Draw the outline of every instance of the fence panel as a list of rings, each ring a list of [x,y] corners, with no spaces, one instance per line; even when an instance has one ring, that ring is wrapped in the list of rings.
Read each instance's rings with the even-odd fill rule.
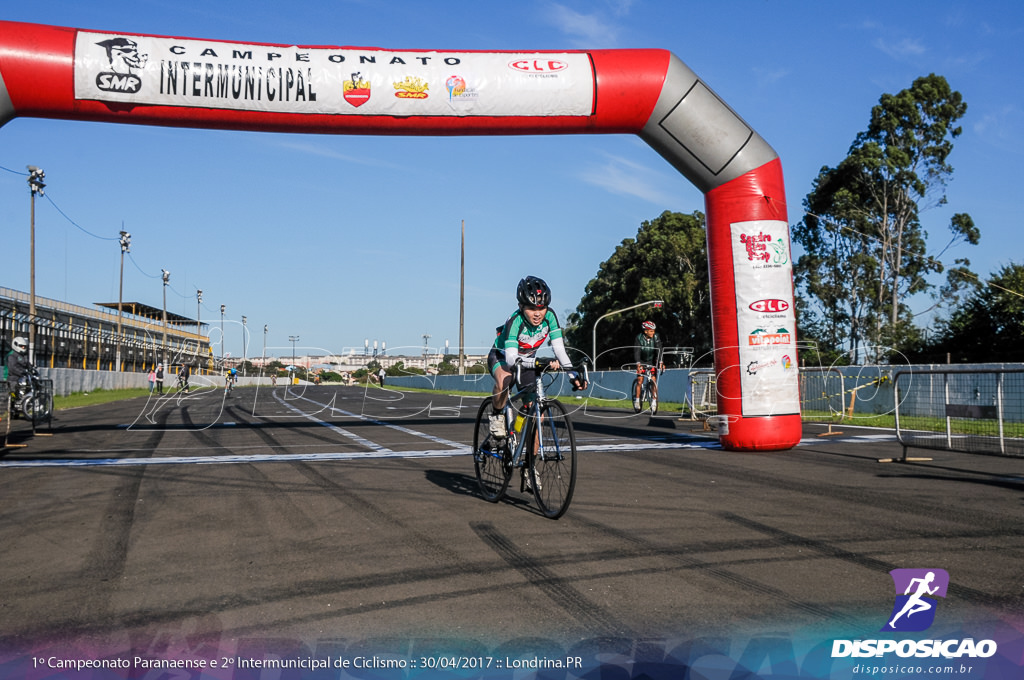
[[[894,375],[897,438],[905,447],[928,448],[977,453],[1024,457],[1024,370],[956,370],[902,371]]]
[[[689,374],[690,388],[689,392],[692,400],[690,413],[692,420],[704,420],[717,415],[717,388],[714,370],[691,370]]]
[[[842,372],[834,368],[800,368],[801,417],[804,421],[842,422],[846,415],[846,410],[844,406],[845,390],[845,377]]]

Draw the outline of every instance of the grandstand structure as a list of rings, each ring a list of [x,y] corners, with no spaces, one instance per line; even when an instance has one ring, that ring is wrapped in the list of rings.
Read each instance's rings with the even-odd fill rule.
[[[70,368],[103,371],[117,371],[118,350],[120,346],[120,371],[125,372],[147,372],[159,363],[172,366],[187,363],[199,371],[214,370],[214,362],[209,337],[202,332],[207,323],[169,312],[139,302],[98,303],[92,308],[36,296],[34,301],[35,315],[31,315],[32,302],[30,294],[0,286],[0,348],[6,357],[14,337],[34,338],[32,350],[35,366],[42,368]]]

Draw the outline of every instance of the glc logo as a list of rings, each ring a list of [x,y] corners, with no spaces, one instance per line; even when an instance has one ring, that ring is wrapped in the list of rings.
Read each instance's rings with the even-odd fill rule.
[[[788,310],[790,306],[787,301],[779,299],[762,299],[749,304],[749,308],[755,312],[770,313],[784,312]]]
[[[522,59],[509,62],[508,66],[513,69],[518,71],[532,73],[549,73],[561,71],[565,69],[569,66],[566,62],[555,60],[531,59]]]
[[[890,572],[897,595],[893,609],[888,622],[882,631],[899,631],[908,632],[925,630],[931,626],[935,617],[937,602],[933,597],[945,597],[949,582],[949,574],[943,569],[895,569]]]

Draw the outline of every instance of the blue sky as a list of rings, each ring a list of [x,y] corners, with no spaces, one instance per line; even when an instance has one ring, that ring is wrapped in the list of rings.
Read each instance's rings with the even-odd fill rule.
[[[662,212],[704,210],[703,196],[645,143],[633,136],[401,137],[251,133],[17,118],[0,129],[0,210],[6,255],[0,285],[26,291],[29,287],[29,201],[25,165],[46,169],[46,197],[36,202],[36,294],[84,305],[118,300],[118,238],[122,226],[132,234],[132,251],[124,270],[124,298],[161,306],[160,269],[169,269],[168,311],[195,317],[197,288],[204,290],[201,317],[220,329],[220,305],[226,305],[226,352],[241,354],[240,316],[248,317],[249,355],[262,351],[264,323],[269,354],[290,355],[289,335],[299,335],[299,350],[342,352],[375,341],[418,354],[428,333],[430,347],[458,346],[460,223],[466,227],[466,344],[470,349],[490,343],[494,328],[514,308],[514,285],[525,273],[543,276],[554,289],[553,308],[562,318],[578,304],[587,283],[619,243]],[[834,3],[751,0],[715,3],[678,0],[521,0],[515,3],[333,0],[280,3],[184,0],[120,2],[53,0],[46,3],[7,3],[0,18],[105,31],[303,45],[363,45],[396,49],[523,50],[658,48],[674,52],[776,149],[783,164],[791,225],[800,219],[803,200],[820,168],[840,162],[882,93],[896,93],[929,72],[944,75],[969,105],[950,161],[955,168],[946,206],[924,213],[933,253],[945,247],[951,214],[967,211],[981,230],[981,244],[946,251],[943,261],[966,256],[983,277],[1012,262],[1022,262],[1017,201],[1024,158],[1024,6],[1015,0],[988,2],[921,1]]]

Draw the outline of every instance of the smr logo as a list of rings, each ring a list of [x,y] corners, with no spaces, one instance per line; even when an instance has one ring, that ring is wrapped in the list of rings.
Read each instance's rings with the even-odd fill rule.
[[[105,91],[133,94],[139,91],[141,87],[141,79],[133,70],[144,68],[148,59],[148,55],[139,53],[137,43],[133,40],[122,37],[118,37],[102,41],[96,44],[105,48],[110,70],[99,73],[96,77],[96,84],[99,89]]]
[[[927,630],[934,621],[937,603],[936,597],[946,597],[949,580],[949,574],[943,569],[895,569],[890,572],[897,595],[890,619],[882,631],[900,631],[907,632]]]

